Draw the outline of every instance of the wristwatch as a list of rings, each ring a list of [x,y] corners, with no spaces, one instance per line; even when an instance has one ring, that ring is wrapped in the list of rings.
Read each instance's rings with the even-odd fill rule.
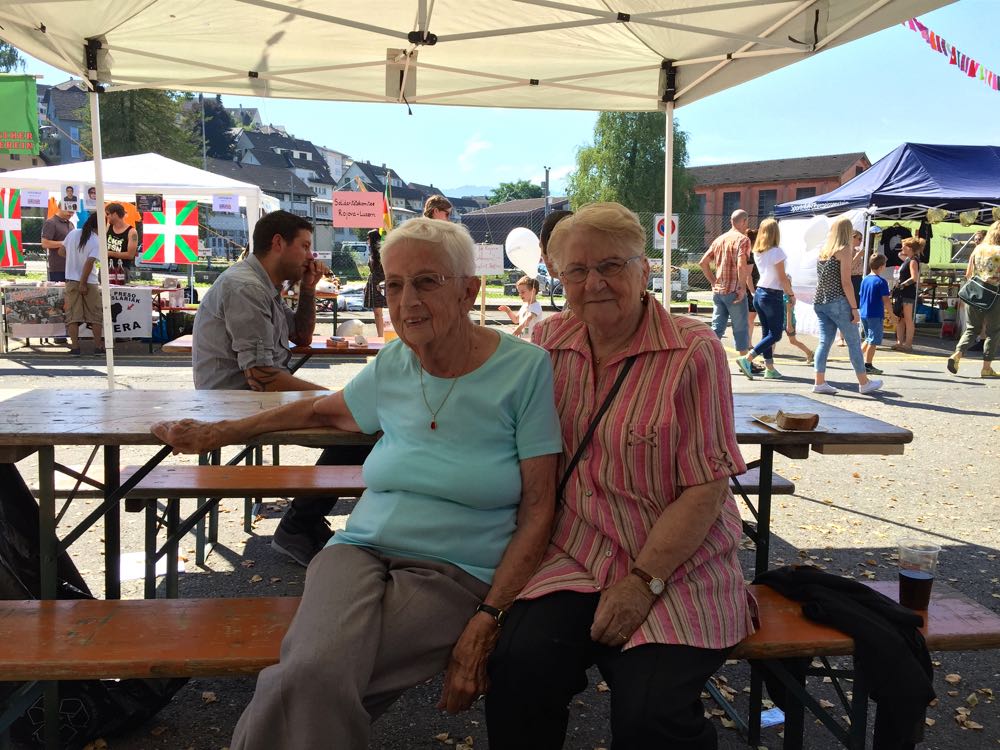
[[[651,576],[637,567],[632,567],[630,573],[641,579],[655,596],[659,596],[663,593],[665,586],[663,579]]]
[[[476,608],[476,612],[482,612],[492,617],[495,621],[498,628],[502,627],[504,621],[506,616],[506,611],[481,602]]]

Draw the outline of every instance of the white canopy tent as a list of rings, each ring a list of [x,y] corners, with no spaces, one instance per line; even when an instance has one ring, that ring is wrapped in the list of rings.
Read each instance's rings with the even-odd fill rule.
[[[176,200],[211,200],[212,195],[237,195],[239,202],[246,210],[249,237],[253,234],[254,226],[262,210],[276,210],[280,205],[276,199],[263,193],[258,186],[211,173],[153,153],[106,159],[102,162],[103,184],[98,185],[98,206],[107,200],[134,201],[136,193],[160,194]],[[64,185],[84,186],[95,182],[95,162],[89,161],[0,173],[0,186],[29,190],[46,190],[59,196]],[[104,307],[104,330],[111,333],[111,303],[107,272],[101,278]],[[109,382],[114,383],[114,336],[109,334],[106,338]],[[106,255],[102,251],[102,267],[109,268]],[[98,212],[99,221],[103,224],[103,212]]]
[[[98,123],[98,89],[158,88],[292,98],[524,108],[666,112],[664,214],[672,215],[673,110],[678,107],[942,6],[952,0],[621,0],[613,5],[601,0],[392,0],[353,5],[340,16],[328,0],[298,0],[293,4],[266,0],[174,0],[168,3],[139,0],[7,0],[0,8],[0,36],[31,55],[90,82],[92,121]],[[96,176],[100,184],[100,142],[95,128]]]

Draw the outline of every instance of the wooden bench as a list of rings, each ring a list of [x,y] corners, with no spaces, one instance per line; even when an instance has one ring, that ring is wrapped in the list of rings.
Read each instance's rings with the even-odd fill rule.
[[[0,601],[0,681],[39,681],[90,679],[94,678],[248,676],[277,661],[280,643],[300,602],[297,597],[261,597],[257,598],[42,601]],[[800,605],[763,586],[753,586],[760,614],[760,630],[733,649],[732,658],[761,660],[767,665],[780,665],[783,659],[853,654],[853,640],[833,629],[807,621],[802,614]],[[924,635],[931,651],[970,651],[1000,647],[1000,616],[942,583],[936,582]],[[856,700],[848,710],[855,723],[838,738],[848,747],[862,748],[868,700]],[[801,747],[803,712],[801,707],[786,710],[785,748]],[[896,582],[875,582],[868,584],[888,595],[896,593]],[[866,695],[855,678],[854,697]],[[816,701],[805,707],[826,713]]]
[[[224,498],[275,497],[286,496],[303,497],[358,497],[365,489],[361,466],[353,465],[267,466],[266,465],[207,465],[157,466],[128,493],[127,499],[141,501],[145,507],[145,597],[154,598],[156,590],[156,562],[165,555],[167,560],[166,593],[169,598],[178,595],[178,556],[180,540],[217,506],[218,500]],[[202,500],[193,513],[184,519],[180,518],[180,499],[197,498]],[[166,528],[167,540],[157,548],[157,532],[161,522]],[[166,501],[166,510],[162,520],[157,510],[160,498]],[[209,531],[211,541],[215,541],[214,533]]]
[[[753,517],[753,522],[742,520],[743,533],[752,540],[757,547],[758,553],[756,557],[755,572],[760,572],[768,567],[765,563],[769,556],[771,497],[775,495],[792,495],[795,491],[795,485],[775,472],[771,472],[771,486],[764,496],[761,480],[761,471],[759,462],[750,462],[746,472],[730,478],[730,488],[736,496],[741,497]],[[758,496],[758,505],[752,502],[749,496]]]

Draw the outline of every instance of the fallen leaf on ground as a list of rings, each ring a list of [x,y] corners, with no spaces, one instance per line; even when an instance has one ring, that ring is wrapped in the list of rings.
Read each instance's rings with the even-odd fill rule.
[[[960,683],[962,678],[959,674],[951,673],[944,677],[945,682],[954,685]]]
[[[263,578],[260,574],[255,574],[255,575],[251,577],[250,582],[253,583],[257,583],[262,582]]]
[[[217,695],[212,691],[203,691],[201,696],[204,703],[209,704],[217,701]]]

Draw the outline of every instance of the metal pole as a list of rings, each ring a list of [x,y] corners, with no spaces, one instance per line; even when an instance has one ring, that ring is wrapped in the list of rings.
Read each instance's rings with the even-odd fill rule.
[[[203,170],[207,171],[207,156],[206,135],[205,118],[203,94],[199,93],[199,98],[201,109],[201,120],[202,142],[202,152]]]
[[[672,99],[666,102],[665,145],[664,175],[665,179],[664,198],[664,223],[663,276],[663,304],[666,309],[670,310],[670,275],[672,256],[672,211],[673,169],[674,152],[673,143],[673,121],[674,103]]]
[[[110,268],[107,247],[107,232],[104,211],[99,209],[105,205],[103,181],[102,152],[99,99],[98,92],[93,88],[97,82],[91,81],[92,88],[89,94],[93,151],[97,200],[96,212],[101,264],[100,285],[103,304],[103,318],[104,344],[106,348],[106,355],[108,390],[115,390],[114,369],[114,331],[112,319],[109,277]],[[96,78],[96,69],[92,72]]]
[[[544,166],[545,173],[544,188],[544,215],[547,217],[551,212],[550,177],[550,166]]]

